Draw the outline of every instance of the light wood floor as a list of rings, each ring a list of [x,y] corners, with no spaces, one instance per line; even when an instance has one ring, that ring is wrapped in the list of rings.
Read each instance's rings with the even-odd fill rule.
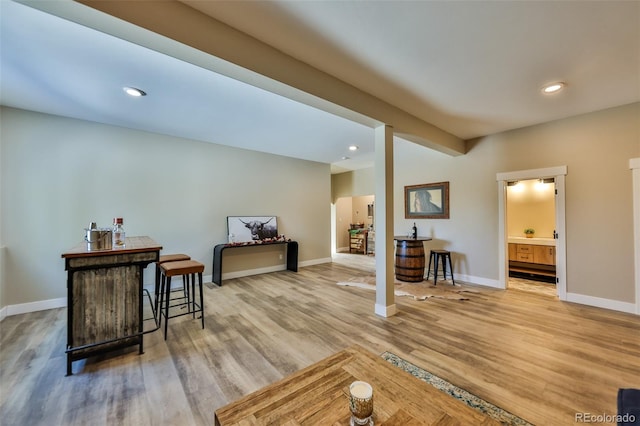
[[[335,263],[302,268],[298,273],[286,271],[225,281],[223,287],[205,288],[206,330],[201,330],[199,321],[185,317],[171,321],[166,343],[160,331],[145,336],[145,353],[138,356],[136,348],[100,358],[74,362],[74,375],[65,378],[66,308],[7,317],[0,325],[0,424],[10,425],[212,425],[214,410],[356,342],[377,354],[388,350],[463,388],[538,425],[574,424],[575,413],[616,414],[616,393],[619,387],[640,387],[640,317],[558,301],[553,298],[515,290],[504,291],[482,288],[467,301],[439,300],[416,301],[397,297],[398,315],[384,319],[373,314],[375,294],[365,289],[339,287],[334,283],[362,274],[362,270]]]

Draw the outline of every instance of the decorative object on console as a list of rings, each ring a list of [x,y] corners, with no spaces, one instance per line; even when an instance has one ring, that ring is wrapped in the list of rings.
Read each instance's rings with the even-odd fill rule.
[[[440,182],[436,183],[405,186],[405,218],[449,219],[449,182]]]
[[[277,220],[277,216],[227,216],[227,223],[229,240],[228,242],[232,244],[236,243],[253,242],[270,240],[278,237]]]
[[[534,236],[535,232],[536,231],[532,228],[526,228],[525,230],[524,228],[524,233],[527,238],[532,238]]]
[[[236,246],[261,245],[264,245],[278,243],[283,243],[292,241],[290,238],[287,238],[283,235],[279,235],[273,238],[267,238],[260,240],[256,240],[237,242],[231,242],[224,245],[231,247]]]

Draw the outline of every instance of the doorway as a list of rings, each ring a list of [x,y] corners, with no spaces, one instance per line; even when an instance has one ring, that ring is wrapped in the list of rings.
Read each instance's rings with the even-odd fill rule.
[[[337,199],[333,211],[335,212],[332,216],[332,253],[347,253],[373,255],[375,252],[375,236],[373,231],[374,219],[373,215],[374,195],[366,195],[364,196],[342,197]]]
[[[556,283],[555,228],[555,178],[542,178],[507,182],[506,199],[506,211],[508,250],[508,275],[507,288],[551,296],[557,296]]]
[[[497,174],[499,197],[499,251],[498,255],[499,263],[499,287],[504,289],[508,288],[509,274],[509,231],[507,219],[507,205],[508,187],[512,186],[514,182],[529,180],[541,182],[539,180],[555,183],[553,191],[554,199],[554,219],[555,231],[552,231],[552,236],[555,243],[555,276],[556,294],[560,300],[566,300],[566,269],[565,206],[565,177],[567,173],[567,166],[560,166],[551,168],[527,170],[502,173]],[[519,235],[524,236],[524,228],[533,227],[524,225]]]

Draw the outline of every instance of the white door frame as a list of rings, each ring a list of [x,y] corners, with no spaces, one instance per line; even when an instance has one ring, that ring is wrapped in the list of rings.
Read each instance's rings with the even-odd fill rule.
[[[634,158],[629,160],[629,166],[632,171],[633,204],[634,234],[634,249],[635,287],[635,313],[640,316],[640,158]]]
[[[507,182],[519,180],[554,178],[556,190],[555,205],[555,224],[557,236],[556,241],[556,286],[558,298],[565,301],[567,297],[566,278],[566,227],[565,204],[565,177],[567,173],[567,166],[497,173],[496,178],[498,182],[499,200],[499,235],[498,239],[499,243],[498,259],[499,265],[499,288],[507,289],[508,273],[508,241],[506,217]]]

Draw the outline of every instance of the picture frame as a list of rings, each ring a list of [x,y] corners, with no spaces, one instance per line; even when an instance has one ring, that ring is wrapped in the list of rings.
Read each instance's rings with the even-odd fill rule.
[[[449,182],[438,182],[425,184],[405,186],[405,219],[449,219],[450,214],[449,207]]]
[[[277,216],[227,216],[227,226],[229,243],[236,243],[251,242],[253,243],[267,239],[272,239],[278,237]]]

